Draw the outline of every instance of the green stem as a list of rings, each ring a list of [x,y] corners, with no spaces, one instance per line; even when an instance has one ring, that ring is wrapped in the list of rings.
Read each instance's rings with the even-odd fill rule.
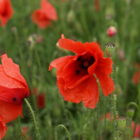
[[[57,138],[57,131],[59,127],[63,127],[65,130],[67,134],[69,140],[71,140],[69,132],[65,126],[61,124],[57,126],[56,125],[55,132],[55,140],[59,140]]]
[[[88,138],[88,132],[89,128],[88,130],[89,117],[90,115],[90,111],[87,107],[87,114],[86,123],[85,136],[85,140],[89,139]]]
[[[24,140],[21,129],[20,125],[20,121],[18,116],[17,121],[18,127],[21,139]]]
[[[24,100],[26,103],[32,115],[34,124],[35,126],[35,128],[37,135],[38,140],[40,140],[40,136],[39,131],[37,126],[37,122],[36,121],[34,112],[30,104],[26,98],[24,98]]]

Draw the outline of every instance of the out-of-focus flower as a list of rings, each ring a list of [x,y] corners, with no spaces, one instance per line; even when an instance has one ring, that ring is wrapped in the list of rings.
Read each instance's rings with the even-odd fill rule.
[[[25,97],[26,99],[29,95],[29,91],[28,86],[24,78],[20,73],[19,66],[13,62],[11,58],[8,58],[6,54],[5,54],[1,56],[2,60],[2,65],[0,65],[0,113],[2,116],[5,123],[7,123],[17,118],[19,115],[22,116],[22,107],[24,100]]]
[[[134,137],[139,137],[140,139],[140,124],[137,124],[136,127],[134,135]],[[131,124],[132,132],[134,130],[135,126],[135,122],[132,122]]]
[[[55,8],[46,0],[41,0],[41,9],[35,10],[32,14],[32,21],[36,24],[41,28],[43,29],[47,27],[51,22],[51,20],[52,20],[56,21],[57,19],[57,14]]]
[[[99,97],[99,91],[95,76],[94,77],[94,73],[98,79],[101,85],[102,89],[104,95],[107,96],[111,94],[114,89],[114,85],[113,81],[109,76],[109,75],[112,71],[112,67],[113,61],[109,58],[104,58],[103,56],[104,54],[100,48],[100,46],[95,42],[87,43],[89,42],[87,42],[83,44],[80,42],[73,42],[75,41],[69,39],[65,39],[64,35],[62,35],[62,37],[58,42],[60,47],[71,51],[75,53],[77,55],[73,56],[67,56],[56,59],[50,64],[49,69],[50,71],[54,66],[57,70],[57,75],[56,73],[57,79],[57,85],[59,89],[61,95],[64,97],[65,101],[70,101],[76,103],[80,103],[78,102],[83,101],[85,107],[91,108],[95,108],[97,101],[98,103]]]
[[[124,59],[125,55],[123,50],[119,49],[118,48],[117,52],[119,56],[119,58],[122,62]]]
[[[7,129],[7,128],[2,116],[1,115],[0,113],[0,140],[3,138],[6,133]]]
[[[13,12],[12,6],[10,0],[0,0],[0,16],[1,26],[3,27],[7,24],[8,20],[12,17],[13,13]]]
[[[111,115],[108,111],[106,114],[106,115],[101,116],[100,119],[101,120],[105,119],[105,118],[110,121],[113,121],[114,117],[112,113]],[[116,115],[117,119],[119,118],[118,114],[117,117]]]
[[[107,31],[107,35],[110,37],[112,37],[116,34],[117,30],[116,27],[112,26],[110,26]]]
[[[140,78],[140,71],[136,71],[138,72],[135,72],[132,78],[133,84],[134,82],[137,86]]]
[[[37,36],[36,39],[36,43],[38,43],[38,44],[42,42],[43,38],[42,36]]]
[[[40,93],[42,94],[37,95],[37,105],[39,109],[43,109],[45,106],[45,97],[44,93]]]
[[[27,126],[22,126],[21,129],[22,134],[25,138],[26,133],[29,131],[29,127]]]
[[[100,8],[99,4],[99,0],[94,0],[94,3],[95,11],[98,12]]]

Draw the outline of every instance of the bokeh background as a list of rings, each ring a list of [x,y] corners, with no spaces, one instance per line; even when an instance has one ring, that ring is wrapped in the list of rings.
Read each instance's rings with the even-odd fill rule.
[[[100,0],[48,0],[55,8],[57,12],[58,21],[52,21],[50,25],[45,29],[41,29],[31,21],[31,15],[33,11],[40,8],[40,0],[17,0],[19,1],[11,0],[14,13],[11,19],[10,19],[5,27],[0,27],[0,54],[6,53],[15,63],[19,64],[21,72],[27,81],[31,91],[28,99],[34,109],[41,135],[42,140],[54,140],[54,133],[55,127],[59,124],[63,124],[68,128],[72,140],[85,140],[84,136],[86,120],[86,112],[87,110],[82,103],[76,104],[69,102],[65,102],[63,98],[59,93],[56,83],[56,70],[54,69],[50,72],[48,69],[50,62],[56,58],[67,55],[74,55],[71,52],[61,49],[57,46],[57,42],[60,38],[62,33],[67,37],[75,41],[88,42],[94,41],[98,43],[103,51],[105,52],[106,43],[113,42],[116,46],[116,51],[112,58],[114,63],[113,66],[113,74],[115,86],[115,94],[117,95],[116,108],[119,116],[127,116],[127,104],[130,102],[138,103],[138,79],[140,75],[140,25],[139,21],[140,17],[139,11],[140,11],[140,0],[108,0],[104,1]],[[100,99],[95,109],[90,110],[90,119],[88,137],[89,135],[89,140],[112,140],[112,122],[108,120],[107,121],[106,127],[104,127],[104,121],[100,118],[109,111],[111,115],[112,104],[110,95],[106,98],[101,92]],[[25,139],[30,140],[36,139],[36,135],[29,110],[24,103],[23,110],[23,116],[25,117],[20,119],[22,129]],[[19,133],[16,120],[6,125],[8,126],[8,130],[3,140],[19,139]],[[67,136],[64,130],[60,128],[58,131],[58,139],[66,140]],[[115,28],[115,32],[112,36],[108,33],[109,27],[111,27]],[[135,110],[135,115],[132,120],[136,122],[137,114],[137,110]]]

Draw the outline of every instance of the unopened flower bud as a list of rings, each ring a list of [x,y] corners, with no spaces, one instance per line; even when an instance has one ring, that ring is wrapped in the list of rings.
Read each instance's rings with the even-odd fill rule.
[[[126,118],[124,117],[119,117],[118,120],[118,128],[121,132],[122,131],[125,129],[126,125]]]
[[[135,109],[131,108],[127,110],[127,115],[131,118],[133,118],[134,114],[134,110]]]
[[[117,31],[116,27],[112,26],[110,26],[107,31],[107,33],[109,37],[113,37],[117,32]]]
[[[110,42],[111,43],[106,44],[106,46],[105,50],[106,54],[108,57],[112,57],[115,52],[115,44]]]
[[[67,21],[70,22],[70,23],[75,21],[75,15],[74,10],[70,10],[67,15]]]

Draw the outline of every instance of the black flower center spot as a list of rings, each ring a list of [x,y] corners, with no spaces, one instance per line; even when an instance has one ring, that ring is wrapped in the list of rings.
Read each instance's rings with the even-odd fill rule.
[[[83,55],[83,57],[81,56],[77,58],[77,65],[76,72],[77,76],[80,72],[81,71],[85,71],[88,76],[88,67],[92,65],[95,61],[95,60],[93,56],[88,57],[84,57]]]
[[[16,99],[14,96],[13,101],[17,101],[17,97]]]

